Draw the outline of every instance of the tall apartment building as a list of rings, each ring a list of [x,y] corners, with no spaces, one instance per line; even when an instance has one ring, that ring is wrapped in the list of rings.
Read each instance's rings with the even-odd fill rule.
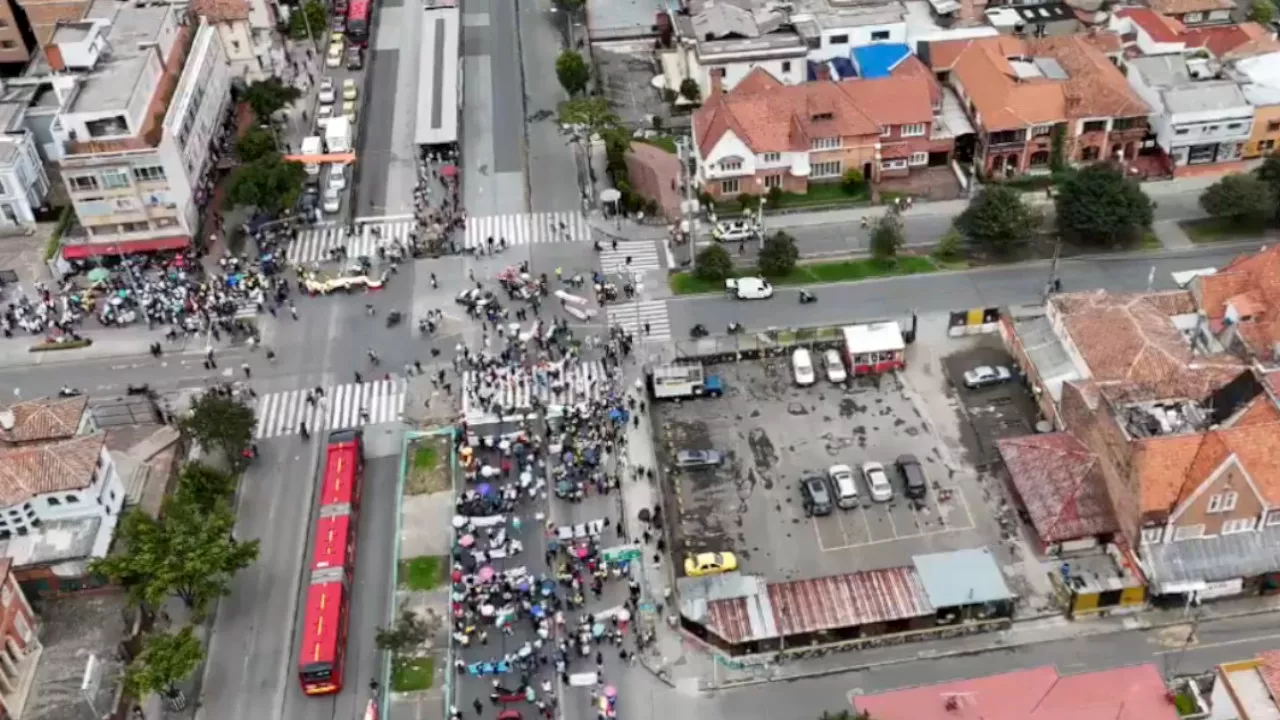
[[[186,247],[196,231],[199,215],[199,189],[210,159],[211,145],[230,106],[231,70],[219,34],[212,25],[178,14],[171,5],[143,6],[96,0],[81,21],[58,25],[44,51],[60,107],[51,129],[50,159],[57,161],[79,224],[63,238],[62,258],[72,261],[100,255]]]

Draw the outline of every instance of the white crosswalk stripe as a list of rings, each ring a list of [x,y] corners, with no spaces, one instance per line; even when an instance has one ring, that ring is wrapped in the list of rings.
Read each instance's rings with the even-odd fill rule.
[[[657,241],[618,241],[616,251],[610,243],[601,243],[602,249],[599,255],[599,267],[605,274],[657,270],[663,269]],[[627,257],[632,261],[627,264]]]
[[[549,417],[560,417],[565,406],[574,406],[603,398],[609,389],[608,373],[602,361],[584,361],[573,365],[556,381],[549,375],[535,375],[523,369],[509,376],[504,368],[495,383],[483,378],[480,386],[476,388],[477,374],[470,370],[463,375],[463,415],[469,424],[480,425],[499,422],[499,411],[506,420],[524,416],[534,410],[533,398],[537,397],[537,406],[545,410]]]
[[[634,335],[638,339],[647,339],[664,341],[671,339],[671,324],[666,300],[650,300],[635,302],[623,302],[616,305],[611,305],[606,308],[609,325],[621,327]],[[644,334],[644,323],[649,323],[649,334]]]
[[[465,248],[487,247],[487,238],[492,237],[496,246],[504,238],[508,246],[565,242],[591,242],[590,225],[581,213],[573,211],[558,212],[537,212],[474,217],[468,217],[466,223]]]
[[[324,397],[314,404],[308,404],[305,398],[310,389],[302,389],[263,394],[258,399],[256,410],[257,417],[256,440],[298,434],[304,421],[310,433],[399,421],[404,410],[407,392],[404,381],[399,379],[382,379],[360,383],[349,383],[324,388]],[[362,409],[368,412],[367,420],[361,416]]]
[[[374,257],[379,243],[395,239],[407,244],[411,233],[416,224],[412,219],[390,222],[357,224],[355,236],[348,237],[346,226],[310,228],[301,231],[297,240],[291,242],[288,251],[288,262],[309,264],[329,260],[329,250],[345,245],[350,259],[362,256]]]

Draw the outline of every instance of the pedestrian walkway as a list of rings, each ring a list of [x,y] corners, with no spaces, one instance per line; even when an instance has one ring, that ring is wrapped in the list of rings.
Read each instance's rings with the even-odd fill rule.
[[[346,246],[348,257],[375,256],[379,243],[383,241],[398,240],[408,245],[410,236],[416,224],[413,220],[400,220],[389,222],[359,224],[355,236],[348,236],[347,226],[315,227],[300,231],[298,238],[290,243],[288,254],[289,262],[308,264],[328,260],[330,251],[334,248]]]
[[[612,273],[642,272],[652,270],[662,270],[663,266],[657,241],[617,241],[615,250],[613,244],[602,244],[599,260],[600,269],[607,274]]]
[[[548,417],[561,417],[565,406],[574,406],[600,399],[607,388],[608,374],[602,361],[585,361],[570,365],[567,376],[559,379],[560,393],[555,392],[550,383],[538,383],[527,373],[520,374],[512,381],[499,381],[489,409],[477,406],[473,389],[478,375],[473,371],[464,372],[462,383],[462,413],[467,423],[473,426],[517,419],[533,413],[536,398],[538,407],[545,408]]]
[[[508,246],[568,242],[591,242],[591,230],[587,221],[578,211],[537,212],[475,217],[468,217],[466,222],[465,245],[467,249],[486,247],[489,238],[493,238],[495,246],[504,238]]]
[[[307,395],[313,389],[302,389],[263,394],[259,397],[256,409],[258,423],[254,438],[263,439],[298,434],[303,422],[311,433],[399,421],[404,410],[407,389],[403,380],[393,378],[325,387],[323,396],[313,404],[307,402]],[[368,411],[367,419],[361,416],[361,410]]]
[[[622,327],[639,339],[666,341],[671,339],[671,324],[666,300],[646,300],[648,301],[628,302],[607,306],[606,311],[609,325]],[[648,333],[644,332],[646,322],[648,326]]]

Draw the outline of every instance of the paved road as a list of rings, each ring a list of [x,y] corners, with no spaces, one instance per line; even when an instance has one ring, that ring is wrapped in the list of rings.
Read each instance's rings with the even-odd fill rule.
[[[745,303],[717,295],[680,298],[669,301],[673,337],[688,338],[690,328],[699,322],[714,333],[721,332],[731,322],[744,322],[749,329],[905,318],[913,310],[925,313],[980,307],[1004,306],[1039,302],[1049,274],[1049,262],[1002,266],[959,272],[891,278],[810,288],[820,297],[816,304],[799,306],[796,289],[779,289],[772,300]],[[1186,252],[1061,261],[1058,269],[1064,291],[1104,288],[1114,291],[1144,291],[1153,268],[1155,289],[1173,288],[1170,272],[1207,267],[1219,267],[1246,250],[1209,247]]]
[[[530,211],[580,210],[582,206],[577,157],[574,146],[569,145],[556,120],[557,105],[566,98],[554,70],[556,60],[564,47],[564,19],[551,11],[553,0],[521,0],[517,5],[520,13],[520,34],[527,119],[527,170],[530,188]],[[585,36],[585,32],[580,27],[574,31],[577,37]]]

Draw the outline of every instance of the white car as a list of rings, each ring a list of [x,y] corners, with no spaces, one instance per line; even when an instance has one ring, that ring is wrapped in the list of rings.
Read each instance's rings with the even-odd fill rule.
[[[836,500],[836,505],[842,509],[849,509],[857,507],[858,491],[852,470],[849,466],[841,464],[831,466],[828,470],[828,475]]]
[[[339,163],[335,163],[329,166],[328,181],[328,187],[332,189],[341,190],[346,188],[345,165]]]
[[[712,238],[722,242],[732,242],[752,239],[756,237],[758,229],[753,221],[745,219],[718,221],[712,231]]]
[[[321,78],[318,93],[318,99],[320,104],[331,104],[335,102],[336,98],[334,83],[332,78],[328,77]]]
[[[967,388],[974,389],[1006,382],[1012,380],[1012,372],[1005,366],[980,366],[964,372],[964,383]]]
[[[726,292],[733,294],[739,300],[767,299],[773,296],[774,290],[771,284],[765,279],[758,277],[747,277],[743,278],[730,278],[725,280]]]
[[[353,101],[345,101],[343,104],[343,114],[348,120],[350,122],[354,124],[356,120],[356,103]]]
[[[825,367],[827,376],[830,382],[838,384],[843,383],[847,380],[847,372],[844,364],[839,352],[833,349],[828,349],[824,354]]]
[[[329,104],[324,104],[319,106],[317,113],[317,124],[323,126],[328,119],[334,116],[334,106]]]
[[[325,63],[327,68],[337,68],[341,66],[343,59],[343,44],[341,40],[335,40],[329,45]]]
[[[892,500],[894,493],[892,486],[882,464],[878,462],[870,461],[863,464],[861,469],[868,485],[871,496],[874,501],[883,502]]]
[[[801,386],[812,386],[816,381],[815,372],[810,353],[806,348],[797,348],[792,355],[792,365],[796,383]]]
[[[330,187],[325,190],[323,197],[323,209],[325,213],[335,214],[339,212],[341,208],[341,191],[336,188]]]
[[[343,99],[350,101],[357,99],[358,89],[355,79],[348,78],[343,80],[342,93]]]

